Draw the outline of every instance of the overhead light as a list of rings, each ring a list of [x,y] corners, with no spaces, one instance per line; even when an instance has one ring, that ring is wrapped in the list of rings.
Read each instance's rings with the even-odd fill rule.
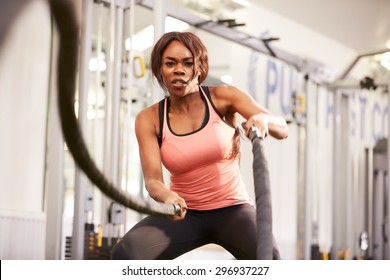
[[[382,60],[381,63],[382,66],[386,68],[386,69],[390,71],[390,60]]]
[[[230,75],[226,74],[224,76],[223,74],[220,78],[221,81],[226,84],[231,84],[233,83],[233,79]]]
[[[105,114],[104,110],[96,108],[96,107],[94,108],[90,106],[87,111],[87,118],[88,120],[97,119],[103,119],[105,115]]]
[[[390,52],[386,52],[380,55],[377,55],[373,58],[378,62],[384,67],[388,70],[390,71]]]
[[[152,47],[154,38],[154,29],[153,25],[150,25],[140,31],[133,36],[133,43],[128,37],[125,41],[125,47],[128,51],[131,49],[140,51],[144,51],[151,47]],[[189,28],[189,24],[188,24],[183,21],[176,19],[172,17],[168,16],[165,20],[165,32],[177,31],[181,32]]]
[[[247,0],[233,0],[231,1],[237,4],[247,8],[251,6],[251,3]]]
[[[90,58],[89,63],[89,69],[92,73],[93,72],[97,71],[102,72],[106,70],[106,66],[105,55],[102,51],[99,55],[95,56]]]
[[[189,24],[187,24],[187,23],[172,17],[168,16],[165,20],[165,32],[178,31],[180,32],[185,30],[189,28]]]
[[[132,43],[129,37],[125,41],[125,46],[126,50],[130,50],[131,49],[140,51],[144,51],[149,48],[153,45],[154,32],[154,28],[151,24],[134,35],[133,34],[133,39]]]

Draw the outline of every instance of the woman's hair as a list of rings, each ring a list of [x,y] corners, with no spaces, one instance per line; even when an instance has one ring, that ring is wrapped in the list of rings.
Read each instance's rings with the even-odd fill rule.
[[[155,76],[158,82],[163,89],[166,90],[160,71],[162,66],[162,56],[164,52],[167,47],[172,41],[176,41],[180,42],[189,49],[193,56],[194,60],[194,75],[192,79],[198,76],[198,83],[201,84],[206,78],[209,70],[207,49],[198,37],[194,34],[190,32],[170,32],[164,34],[157,42],[154,47],[151,54],[151,66],[153,75]]]

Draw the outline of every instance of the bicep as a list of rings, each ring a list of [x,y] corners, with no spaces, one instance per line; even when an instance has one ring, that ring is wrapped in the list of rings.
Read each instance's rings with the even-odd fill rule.
[[[250,118],[259,114],[264,114],[268,115],[267,120],[267,129],[272,136],[278,139],[286,138],[288,134],[288,130],[287,125],[284,119],[280,116],[276,116],[272,115],[270,111],[263,106],[256,102],[253,97],[246,93],[234,87],[230,87],[230,91],[226,91],[226,96],[230,109],[234,113],[238,113],[248,120]]]
[[[136,135],[139,147],[139,152],[141,164],[146,186],[150,180],[154,180],[163,181],[162,172],[160,153],[155,127],[152,120],[144,114],[137,116],[135,126]]]
[[[222,88],[221,96],[225,99],[226,105],[230,114],[238,113],[246,119],[247,119],[256,114],[260,113],[271,114],[265,107],[256,102],[252,96],[232,86]]]

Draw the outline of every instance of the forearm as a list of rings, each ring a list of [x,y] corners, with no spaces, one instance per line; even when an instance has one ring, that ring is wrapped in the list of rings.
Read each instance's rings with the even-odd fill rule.
[[[277,139],[285,139],[288,135],[288,127],[286,122],[282,116],[276,116],[272,115],[267,112],[262,112],[251,116],[248,118],[246,124],[245,122],[246,135],[248,135],[250,127],[255,126],[258,128],[261,134],[264,138],[270,135]]]
[[[286,122],[284,118],[280,116],[269,116],[268,120],[269,134],[275,138],[278,139],[283,139],[288,137],[288,127]]]
[[[180,197],[177,193],[170,190],[165,186],[162,181],[158,180],[150,180],[146,182],[146,187],[150,196],[155,200],[159,202],[170,204],[180,205],[181,211],[180,215],[178,215],[171,218],[174,220],[179,220],[184,218],[186,214],[187,205],[184,199]]]
[[[171,194],[172,193],[168,188],[162,181],[153,179],[151,180],[145,180],[145,186],[150,196],[151,197],[155,200],[159,202],[166,202],[167,199]]]

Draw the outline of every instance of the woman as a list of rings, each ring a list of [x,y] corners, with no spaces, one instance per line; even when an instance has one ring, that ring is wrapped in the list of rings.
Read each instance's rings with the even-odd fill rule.
[[[271,115],[269,111],[255,102],[251,96],[232,86],[223,85],[210,87],[200,86],[208,74],[208,58],[206,48],[197,36],[189,32],[171,32],[163,35],[154,47],[151,57],[152,72],[169,97],[141,111],[136,118],[135,127],[146,188],[152,198],[160,202],[180,205],[182,213],[170,219],[150,216],[142,220],[131,229],[113,249],[112,255],[113,259],[173,259],[193,249],[209,243],[214,243],[223,247],[238,259],[256,259],[256,213],[240,176],[239,163],[239,134],[236,128],[236,114],[243,116],[247,121],[245,126],[246,134],[252,125],[257,126],[264,137],[270,135],[278,139],[286,138],[288,134],[287,124],[283,118]],[[170,187],[164,184],[162,169],[162,163],[171,174]]]

